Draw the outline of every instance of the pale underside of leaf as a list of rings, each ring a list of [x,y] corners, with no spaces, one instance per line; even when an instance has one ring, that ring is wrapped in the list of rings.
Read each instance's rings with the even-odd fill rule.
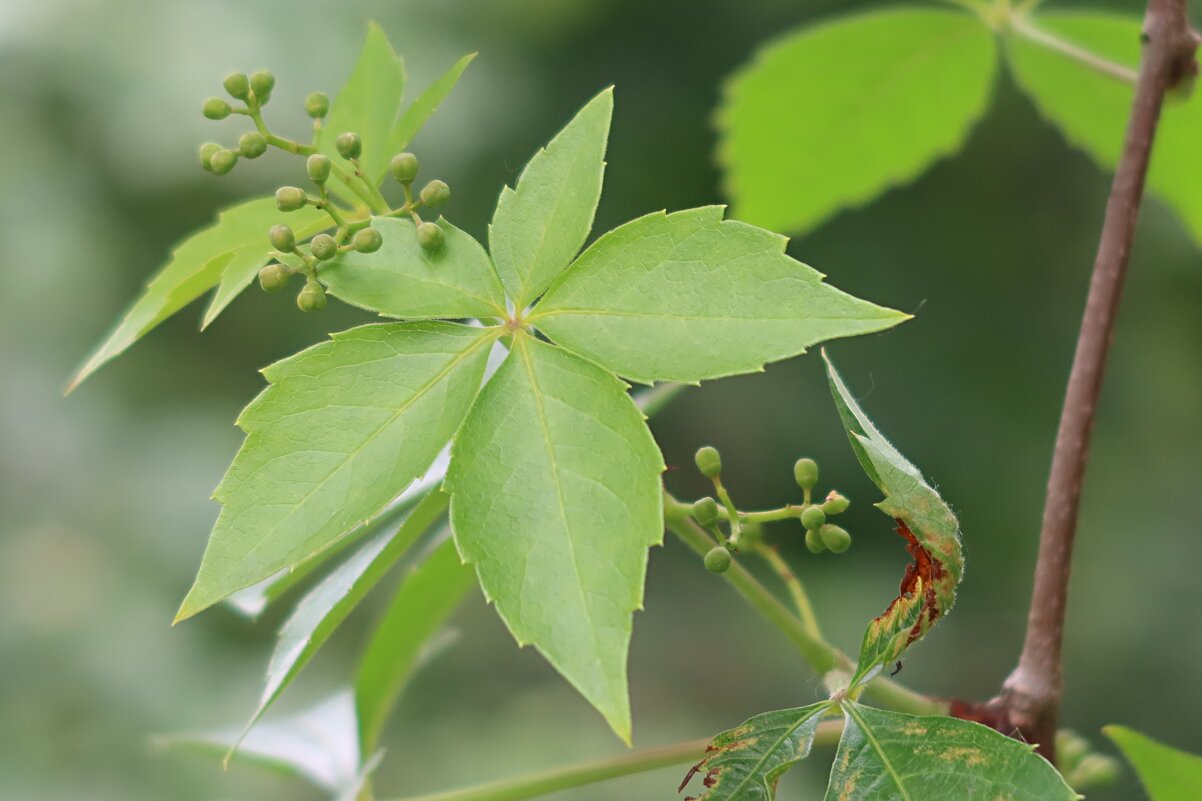
[[[873,709],[845,700],[845,725],[832,770],[825,801],[1074,801],[1079,798],[1045,759],[1034,752],[1034,748],[974,722],[939,716],[922,717]]]
[[[120,354],[167,318],[217,285],[230,265],[237,267],[247,259],[266,259],[269,228],[281,217],[273,198],[260,198],[241,203],[221,211],[216,222],[187,238],[174,249],[170,260],[149,281],[144,291],[105,340],[89,357],[70,382],[68,393],[101,366]],[[305,209],[297,213],[299,219],[307,224],[321,217],[313,209]]]
[[[730,81],[719,117],[719,159],[726,168],[725,181],[738,217],[771,229],[801,233],[811,229],[840,209],[864,204],[891,187],[911,181],[937,160],[960,150],[970,130],[988,106],[997,69],[996,37],[975,14],[928,8],[873,11],[835,19],[797,31],[766,47]]]
[[[391,136],[397,122],[406,83],[406,73],[402,59],[395,54],[383,30],[376,23],[370,23],[365,42],[351,75],[333,101],[328,115],[324,121],[317,142],[318,151],[328,155],[337,164],[347,165],[334,146],[338,135],[347,132],[358,133],[362,141],[362,154],[359,161],[367,180],[374,185],[385,173],[393,153],[388,149]],[[331,182],[331,188],[339,188],[338,182]],[[347,190],[341,189],[342,195],[348,195]]]
[[[412,220],[376,217],[372,223],[384,239],[381,248],[373,253],[347,252],[320,267],[319,277],[333,295],[346,302],[388,317],[415,319],[443,319],[505,317],[506,312],[504,291],[487,253],[476,240],[444,219],[438,221],[445,234],[444,245],[433,252],[424,249],[417,240],[415,224]]]
[[[723,207],[711,206],[668,214],[660,212],[643,216],[602,236],[586,250],[535,307],[529,319],[553,341],[629,379],[647,383],[663,380],[688,382],[762,370],[764,364],[800,354],[820,341],[883,330],[907,319],[907,315],[857,299],[823,282],[823,274],[785,254],[786,238],[742,222],[723,220]]]
[[[478,390],[496,331],[447,323],[419,322],[367,325],[347,331],[263,370],[270,384],[243,412],[238,423],[249,435],[213,497],[224,503],[195,583],[181,607],[177,620],[191,616],[234,592],[319,553],[378,512],[426,469],[459,426]]]
[[[503,284],[519,309],[537,297],[571,261],[588,237],[600,196],[605,163],[604,159],[613,109],[613,89],[606,89],[585,105],[561,132],[526,165],[513,190],[506,186],[502,191],[489,230],[490,250]]]
[[[618,735],[629,742],[631,727],[625,668],[634,611],[641,607],[648,548],[662,541],[661,455],[642,417],[619,380],[589,362],[520,333],[507,360],[485,386],[454,443],[446,487],[452,496],[451,515],[456,543],[463,558],[475,568],[486,597],[493,603],[520,645],[532,644],[601,712]]]
[[[830,359],[824,354],[832,395],[853,449],[867,475],[886,496],[876,507],[894,520],[914,561],[907,569],[897,597],[882,616],[871,622],[865,635],[853,684],[878,668],[900,657],[907,647],[925,634],[935,621],[948,613],[955,601],[955,592],[963,573],[963,558],[958,523],[952,511],[916,468],[891,445],[867,417],[839,375]]]
[[[821,702],[803,708],[774,711],[755,716],[734,729],[717,735],[707,747],[705,757],[690,770],[679,788],[684,789],[695,774],[703,774],[704,791],[700,795],[687,797],[684,801],[771,801],[775,796],[777,785],[782,775],[795,764],[809,755],[822,714],[832,707],[830,702]]]
[[[1102,730],[1120,749],[1136,771],[1149,796],[1150,801],[1196,801],[1202,794],[1202,757],[1167,746],[1133,730],[1119,726],[1107,726]]]
[[[1133,98],[1133,87],[1125,82],[1098,72],[1065,55],[1018,36],[1007,39],[1009,62],[1016,80],[1036,104],[1041,114],[1055,125],[1071,144],[1081,149],[1100,165],[1111,170],[1118,161]],[[1191,98],[1171,96],[1162,112],[1148,175],[1148,186],[1176,211],[1197,243],[1202,243],[1202,160],[1197,158],[1198,143],[1202,135],[1202,100],[1196,92]],[[1138,18],[1100,12],[1038,15],[1032,23],[1074,45],[1111,62],[1133,69],[1139,67],[1141,22]]]

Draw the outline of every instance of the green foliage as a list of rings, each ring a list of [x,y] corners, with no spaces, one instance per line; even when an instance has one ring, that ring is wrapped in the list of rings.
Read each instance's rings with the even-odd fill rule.
[[[773,229],[806,232],[840,209],[865,203],[890,187],[910,181],[939,158],[960,150],[972,125],[987,109],[996,72],[997,50],[993,33],[975,17],[958,11],[914,8],[886,10],[840,18],[796,32],[763,48],[752,63],[732,77],[718,118],[722,134],[718,157],[726,168],[726,185],[739,218]]]
[[[1165,745],[1128,728],[1119,726],[1108,726],[1102,730],[1120,749],[1139,775],[1151,801],[1193,801],[1198,798],[1202,787],[1202,758]]]
[[[444,541],[419,564],[409,571],[389,607],[375,629],[360,661],[354,687],[361,748],[365,754],[375,751],[385,722],[406,684],[420,665],[435,635],[475,585],[475,573],[461,563],[453,541]]]
[[[404,149],[408,146],[424,124],[455,87],[463,73],[476,56],[475,52],[463,57],[449,70],[426,89],[406,108],[389,136],[387,153],[395,153]]]
[[[427,467],[461,422],[480,384],[488,351],[495,332],[447,323],[417,322],[370,325],[352,329],[263,370],[271,385],[245,409],[237,422],[249,435],[213,497],[224,503],[195,582],[176,618],[185,619],[234,592],[313,556],[336,542],[360,522],[375,515]]]
[[[846,721],[825,798],[829,801],[959,801],[966,799],[1005,799],[1009,801],[1074,801],[1079,798],[1050,764],[1029,746],[974,722],[935,716],[923,717],[868,708],[849,701],[842,704]]]
[[[762,370],[765,363],[801,354],[812,344],[833,338],[869,333],[892,327],[909,316],[852,297],[822,282],[822,274],[784,254],[786,238],[743,223],[722,220],[722,207],[713,206],[667,214],[653,212],[600,237],[546,294],[528,319],[552,340],[631,380],[649,383],[662,380],[690,382]]]
[[[613,107],[612,90],[606,90],[591,100],[545,148],[536,153],[522,173],[514,189],[506,187],[502,190],[489,230],[490,250],[503,284],[519,309],[523,308],[543,292],[568,265],[588,236],[601,192],[605,153]]]
[[[455,441],[446,486],[452,496],[451,519],[461,555],[476,567],[482,588],[521,645],[532,643],[606,718],[622,739],[630,740],[631,728],[625,663],[634,611],[641,607],[648,547],[662,541],[663,511],[659,474],[665,467],[648,428],[619,380],[587,361],[522,334],[516,338],[510,356],[486,386]]]
[[[810,754],[820,720],[832,706],[830,702],[821,702],[801,708],[774,711],[754,716],[736,728],[715,736],[707,748],[705,757],[691,769],[682,784],[682,790],[695,773],[704,775],[705,791],[698,798],[702,801],[747,801],[774,798],[778,782],[787,770]]]

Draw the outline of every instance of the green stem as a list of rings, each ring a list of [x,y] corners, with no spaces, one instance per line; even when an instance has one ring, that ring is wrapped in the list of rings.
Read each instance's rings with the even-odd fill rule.
[[[1010,15],[1008,22],[1009,29],[1021,37],[1068,57],[1097,72],[1129,84],[1135,84],[1137,77],[1137,71],[1110,61],[1094,54],[1035,25],[1022,13]]]
[[[800,619],[791,613],[783,603],[736,560],[722,576],[747,601],[791,641],[814,671],[821,677],[833,669],[853,670],[856,664],[844,653],[820,637],[814,636]],[[884,677],[877,677],[867,688],[868,694],[881,704],[894,710],[923,715],[946,714],[949,707],[946,702],[920,694]],[[665,493],[665,526],[702,558],[717,543],[688,516],[689,507]]]
[[[815,639],[822,639],[820,626],[812,605],[803,585],[796,575],[781,556],[776,548],[759,544],[753,551],[766,561],[781,580],[790,594],[799,615],[806,628]]]

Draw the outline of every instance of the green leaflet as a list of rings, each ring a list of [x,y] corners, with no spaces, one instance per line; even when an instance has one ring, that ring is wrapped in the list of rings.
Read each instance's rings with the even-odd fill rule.
[[[907,319],[907,315],[857,299],[824,283],[822,274],[785,254],[786,238],[738,221],[724,221],[720,205],[666,214],[662,212],[645,215],[602,236],[585,251],[536,306],[529,319],[552,340],[631,380],[649,383],[660,380],[688,382],[762,370],[765,363],[801,354],[811,345],[829,339],[883,330]]]
[[[799,233],[810,230],[838,210],[867,203],[887,189],[914,179],[938,159],[960,150],[973,124],[987,108],[996,71],[997,49],[994,34],[974,15],[960,11],[915,8],[871,12],[837,19],[800,30],[762,49],[753,62],[731,78],[718,119],[721,132],[719,158],[726,168],[725,181],[738,217],[768,228]]]
[[[396,562],[413,544],[447,509],[448,497],[435,491],[427,496],[411,513],[399,529],[385,531],[372,538],[327,576],[302,598],[282,628],[266,674],[266,684],[257,707],[243,731],[248,732],[326,642],[336,629]],[[236,743],[231,749],[231,755],[237,747]]]
[[[70,382],[67,391],[71,391],[102,365],[119,355],[160,323],[219,283],[227,270],[241,271],[251,261],[260,266],[266,262],[269,245],[267,234],[271,225],[280,221],[282,215],[277,209],[273,198],[260,198],[238,204],[220,212],[216,223],[195,233],[175,248],[170,261],[151,278],[145,290],[105,340],[89,357]],[[291,222],[310,227],[324,217],[314,210],[306,208],[292,215]]]
[[[854,687],[876,670],[898,659],[909,645],[924,635],[937,619],[947,614],[955,600],[955,592],[963,573],[963,558],[957,520],[944,501],[925,481],[920,472],[885,439],[863,412],[824,353],[832,394],[853,448],[865,472],[886,496],[876,507],[895,520],[914,562],[907,570],[897,598],[882,616],[870,622],[862,644],[856,672],[851,683]]]
[[[682,791],[696,772],[704,775],[704,790],[698,797],[689,796],[684,801],[767,801],[775,797],[776,787],[782,775],[796,763],[809,755],[822,714],[833,707],[829,700],[801,708],[775,711],[754,716],[737,727],[714,737],[707,748],[705,757],[691,769],[680,786]]]
[[[1150,801],[1196,801],[1202,794],[1202,757],[1187,753],[1160,743],[1144,735],[1122,726],[1107,726],[1102,730],[1120,749],[1135,769],[1148,794]]]
[[[459,60],[454,66],[427,88],[406,108],[389,138],[388,150],[389,156],[404,150],[454,87],[469,64],[473,61],[477,54],[470,53]]]
[[[416,240],[416,225],[412,220],[376,217],[371,223],[384,237],[380,250],[367,254],[351,251],[320,267],[320,277],[331,293],[342,300],[388,317],[419,319],[488,318],[505,316],[505,295],[487,253],[473,238],[444,219],[438,221],[446,236],[445,244],[435,252],[424,250]]]
[[[1059,128],[1070,143],[1082,149],[1103,167],[1112,168],[1117,163],[1133,98],[1133,88],[1128,84],[1097,72],[1057,52],[1014,35],[1007,40],[1010,65],[1020,86],[1032,97],[1042,114]],[[1187,99],[1171,96],[1160,119],[1147,185],[1176,211],[1197,242],[1202,245],[1202,194],[1197,190],[1202,181],[1202,162],[1197,157],[1198,140],[1202,135],[1202,101],[1197,96]],[[1141,24],[1138,19],[1099,12],[1038,15],[1031,23],[1091,52],[1123,66],[1138,67]]]
[[[350,131],[360,135],[363,145],[360,163],[364,174],[373,186],[385,175],[393,153],[388,146],[400,109],[407,78],[402,59],[394,53],[383,30],[376,23],[370,23],[365,43],[353,72],[333,101],[328,117],[324,120],[317,144],[318,150],[333,159],[335,164],[347,165],[335,148],[335,140],[339,134]],[[348,190],[342,189],[342,194],[353,198]],[[331,188],[339,187],[339,183],[331,181]]]
[[[604,716],[618,735],[629,742],[631,731],[626,665],[634,609],[641,608],[648,547],[662,541],[662,459],[642,416],[617,378],[580,358],[520,333],[508,358],[480,394],[454,443],[446,487],[452,495],[451,515],[456,543],[465,561],[474,565],[483,589],[520,644],[533,644]]]
[[[176,620],[188,618],[230,594],[328,548],[358,524],[376,514],[425,469],[458,428],[480,386],[488,351],[497,331],[444,323],[424,322],[367,325],[347,331],[263,370],[270,385],[244,410],[237,423],[249,434],[214,497],[224,505],[207,547],[197,579],[182,605]]]
[[[378,624],[360,661],[355,681],[355,697],[361,749],[364,753],[374,753],[386,720],[404,688],[419,665],[426,646],[475,585],[475,575],[471,569],[463,565],[453,542],[447,539],[422,562],[409,571],[384,616]]]
[[[878,710],[847,701],[841,704],[846,715],[844,731],[835,758],[825,801],[965,801],[969,799],[1016,801],[1073,801],[1080,798],[1064,781],[1053,767],[1030,747],[977,723],[946,717],[923,717]]]
[[[522,309],[539,295],[571,261],[587,238],[600,197],[605,153],[613,107],[613,89],[606,89],[584,106],[560,133],[527,164],[514,189],[503,187],[489,230],[489,247],[502,281],[518,309]]]

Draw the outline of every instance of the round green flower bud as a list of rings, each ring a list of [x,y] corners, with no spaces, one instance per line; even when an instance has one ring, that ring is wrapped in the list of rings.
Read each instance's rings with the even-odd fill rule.
[[[1055,746],[1058,766],[1063,770],[1069,771],[1090,752],[1090,743],[1073,730],[1061,730],[1056,733]]]
[[[325,117],[329,109],[329,98],[324,92],[313,92],[306,97],[304,105],[307,115],[314,119],[320,119]]]
[[[807,530],[816,530],[821,528],[826,522],[826,514],[820,506],[810,506],[801,511],[800,520],[803,526]]]
[[[335,144],[337,150],[342,157],[348,159],[356,159],[361,155],[362,149],[362,142],[360,137],[357,133],[351,132],[344,132],[336,137]]]
[[[434,222],[426,221],[417,226],[416,234],[418,241],[422,248],[428,251],[435,251],[442,247],[445,237],[441,227]]]
[[[707,570],[713,573],[723,573],[727,571],[731,565],[732,559],[730,551],[725,546],[716,546],[707,553],[704,558],[704,563]]]
[[[332,163],[328,156],[321,154],[313,154],[308,157],[306,164],[307,173],[311,180],[318,184],[324,184],[329,177],[332,167]]]
[[[292,272],[284,265],[274,261],[260,270],[258,277],[261,288],[265,291],[271,293],[283,289],[287,284]]]
[[[239,151],[241,155],[249,159],[253,159],[257,158],[265,153],[267,149],[267,142],[263,135],[257,132],[246,132],[239,138]]]
[[[408,184],[415,180],[418,173],[419,163],[417,158],[413,153],[403,152],[395,155],[391,160],[390,165],[390,171],[395,180],[404,184]]]
[[[818,534],[821,538],[824,545],[831,551],[835,553],[841,553],[846,551],[851,545],[851,536],[845,529],[833,524],[825,524],[818,530]]]
[[[715,478],[719,476],[721,472],[721,460],[720,455],[716,448],[709,446],[704,446],[697,451],[695,455],[695,463],[700,472],[706,476],[711,478]]]
[[[352,246],[355,251],[362,253],[372,253],[380,249],[382,245],[383,239],[379,231],[374,228],[369,227],[361,230],[356,233],[352,241]]]
[[[285,212],[295,211],[303,207],[307,201],[305,193],[303,190],[297,187],[280,187],[276,193],[276,203],[279,210]]]
[[[794,475],[796,483],[804,490],[812,489],[817,483],[819,474],[818,467],[814,460],[807,458],[802,458],[797,461],[794,466]]]
[[[276,224],[270,229],[269,238],[272,245],[276,250],[284,252],[290,252],[294,250],[295,246],[295,239],[293,231],[288,225],[282,224]]]
[[[301,311],[307,312],[318,311],[324,309],[327,303],[326,293],[320,283],[310,278],[297,296],[297,304]]]
[[[717,522],[719,518],[719,511],[718,506],[714,498],[710,497],[703,497],[695,502],[692,506],[692,515],[699,524],[705,527],[711,526]]]
[[[310,244],[311,254],[320,261],[326,261],[335,257],[338,253],[338,245],[335,239],[328,234],[321,233],[313,237]]]
[[[202,167],[206,170],[212,171],[210,163],[212,156],[218,151],[222,149],[222,146],[213,142],[209,142],[200,146],[199,150],[199,154]]]
[[[846,511],[850,505],[850,501],[844,496],[836,492],[832,491],[827,497],[821,506],[824,512],[829,516],[837,515]]]
[[[258,100],[262,103],[266,101],[274,87],[275,83],[275,76],[269,70],[261,70],[254,73],[250,78],[250,87]]]
[[[224,80],[223,84],[226,91],[233,97],[237,99],[244,100],[248,97],[250,89],[250,85],[248,77],[243,73],[239,72],[235,72],[228,75]]]
[[[209,166],[211,171],[218,175],[224,175],[231,171],[236,163],[238,156],[234,151],[224,148],[220,148],[212,154],[209,160]]]
[[[446,203],[450,198],[451,193],[449,187],[445,182],[436,179],[426,184],[422,189],[420,193],[420,198],[423,204],[430,207],[435,207]]]
[[[817,530],[806,530],[805,543],[808,550],[815,554],[821,553],[827,549]]]
[[[1082,788],[1111,785],[1116,782],[1120,774],[1119,763],[1113,758],[1103,754],[1094,753],[1084,756],[1076,766],[1066,772],[1065,778],[1073,788]]]
[[[220,120],[228,117],[231,112],[231,107],[228,102],[220,98],[213,97],[204,102],[203,111],[205,117],[212,120]]]

